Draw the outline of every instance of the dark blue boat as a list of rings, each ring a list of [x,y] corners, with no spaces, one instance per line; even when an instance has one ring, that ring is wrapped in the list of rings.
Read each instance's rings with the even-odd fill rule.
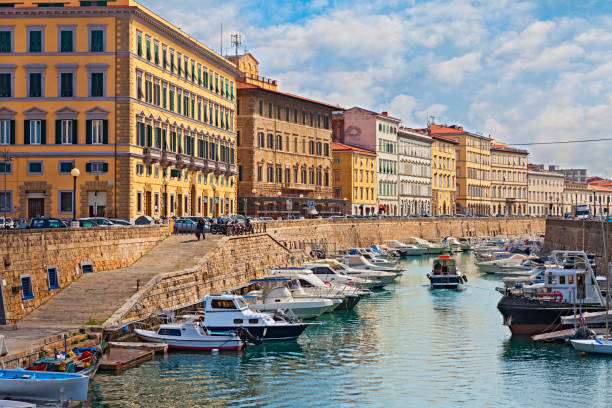
[[[430,281],[430,289],[459,289],[467,282],[467,278],[465,274],[461,274],[456,268],[456,261],[448,255],[441,255],[437,260],[435,258],[432,273],[428,273],[427,276]]]

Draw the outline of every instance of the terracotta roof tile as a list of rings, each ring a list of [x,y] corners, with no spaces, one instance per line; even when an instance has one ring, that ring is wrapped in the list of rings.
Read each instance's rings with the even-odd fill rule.
[[[354,151],[366,154],[375,155],[376,155],[376,152],[363,148],[356,146],[349,145],[338,142],[332,142],[332,151]]]

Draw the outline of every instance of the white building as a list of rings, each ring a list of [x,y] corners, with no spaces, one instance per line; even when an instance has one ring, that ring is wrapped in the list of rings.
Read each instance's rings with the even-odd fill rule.
[[[338,142],[361,147],[370,150],[375,150],[377,154],[377,183],[378,213],[390,215],[399,215],[399,200],[398,177],[399,172],[398,161],[398,139],[397,135],[400,119],[389,116],[387,112],[378,113],[360,108],[354,107],[345,111],[335,112],[333,117],[334,127],[338,126],[341,129],[335,129]]]
[[[429,136],[412,129],[400,127],[398,131],[398,154],[399,172],[398,176],[399,194],[399,215],[427,214],[431,214],[431,148],[434,140]]]
[[[564,182],[565,178],[563,174],[556,173],[545,170],[541,167],[529,165],[527,174],[528,194],[528,214],[531,216],[563,215],[564,197]]]

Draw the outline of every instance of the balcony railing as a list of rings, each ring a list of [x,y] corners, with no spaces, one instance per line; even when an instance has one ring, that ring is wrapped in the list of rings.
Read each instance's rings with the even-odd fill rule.
[[[163,151],[161,156],[161,160],[162,164],[166,167],[175,164],[177,160],[177,156],[176,153],[168,151]]]
[[[156,148],[150,147],[145,147],[144,149],[143,147],[144,162],[148,164],[153,163],[157,163],[161,161],[162,159],[162,154],[161,150]]]

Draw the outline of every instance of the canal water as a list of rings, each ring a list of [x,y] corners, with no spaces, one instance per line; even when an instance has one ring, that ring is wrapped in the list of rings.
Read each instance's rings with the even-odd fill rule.
[[[238,353],[172,353],[128,370],[121,375],[98,374],[90,385],[89,405],[93,407],[190,407],[213,406],[252,407],[326,407],[331,406],[364,407],[569,407],[577,406],[606,407],[612,404],[612,387],[608,386],[612,373],[612,358],[584,357],[564,345],[541,345],[511,337],[496,308],[500,295],[493,289],[502,283],[497,279],[480,274],[474,266],[471,255],[458,255],[458,263],[469,279],[469,287],[462,291],[429,291],[426,273],[431,269],[432,257],[422,257],[401,261],[406,270],[397,284],[362,301],[354,310],[324,315],[321,319],[322,325],[311,327],[295,342],[275,343],[249,347]]]

